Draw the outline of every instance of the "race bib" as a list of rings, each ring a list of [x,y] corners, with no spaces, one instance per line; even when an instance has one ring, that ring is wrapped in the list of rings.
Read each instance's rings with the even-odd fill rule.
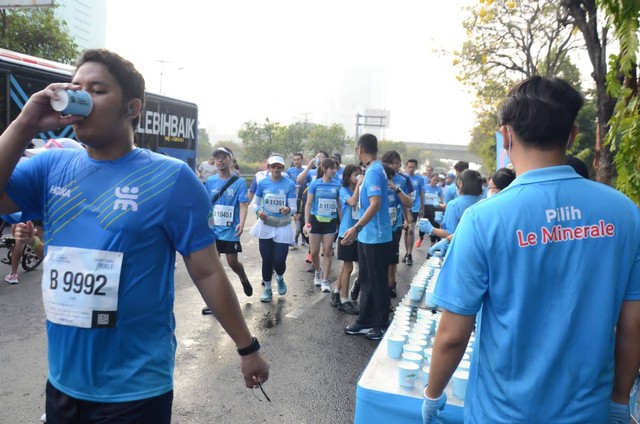
[[[357,206],[355,207],[351,207],[351,213],[352,219],[358,221],[360,217],[359,214],[359,210]]]
[[[396,222],[397,216],[397,211],[396,207],[390,207],[389,210],[389,214],[391,222],[391,225],[394,226]]]
[[[103,328],[115,326],[117,313],[119,284],[123,257],[123,253],[70,247],[50,246],[43,265],[42,289],[43,301],[47,320],[57,324],[85,328]]]
[[[337,203],[336,199],[330,199],[318,198],[318,208],[317,212],[319,216],[332,218],[337,215]]]
[[[286,196],[283,194],[274,194],[270,193],[265,195],[264,200],[264,207],[265,211],[274,214],[279,214],[281,208],[285,207],[286,203]]]
[[[214,205],[214,224],[217,226],[223,226],[227,227],[233,225],[234,211],[234,207],[227,205]]]

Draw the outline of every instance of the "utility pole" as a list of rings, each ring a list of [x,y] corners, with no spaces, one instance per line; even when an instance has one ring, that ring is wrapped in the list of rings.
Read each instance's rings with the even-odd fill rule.
[[[359,128],[360,126],[385,128],[388,124],[384,121],[389,117],[382,115],[362,115],[358,113],[356,115],[356,120],[355,141],[357,144],[359,137]],[[360,122],[360,118],[364,118],[364,122]]]
[[[160,63],[160,79],[159,90],[159,94],[162,94],[163,72],[164,70],[164,64],[168,64],[172,63],[172,62],[165,60],[155,60],[155,61]]]

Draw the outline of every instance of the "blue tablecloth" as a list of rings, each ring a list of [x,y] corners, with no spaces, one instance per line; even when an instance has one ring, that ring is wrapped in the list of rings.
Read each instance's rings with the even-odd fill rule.
[[[405,389],[399,386],[397,366],[398,361],[388,357],[387,352],[387,336],[385,335],[359,379],[356,392],[356,399],[354,424],[418,424],[422,423],[421,414],[422,396],[421,392],[423,379],[421,374],[414,388]],[[463,402],[453,397],[451,382],[446,390],[448,398],[448,404],[440,415],[444,424],[463,424]]]

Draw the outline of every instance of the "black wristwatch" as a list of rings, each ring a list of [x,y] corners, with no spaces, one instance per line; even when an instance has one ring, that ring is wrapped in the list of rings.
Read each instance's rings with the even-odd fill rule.
[[[399,187],[395,187],[394,190],[397,194],[398,193],[401,191],[401,188]]]
[[[246,356],[251,354],[259,350],[260,350],[260,345],[256,337],[252,337],[250,345],[246,347],[242,348],[237,348],[237,351],[240,356]]]

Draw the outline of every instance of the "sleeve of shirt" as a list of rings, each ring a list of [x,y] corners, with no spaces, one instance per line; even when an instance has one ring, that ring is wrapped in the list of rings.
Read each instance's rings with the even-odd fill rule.
[[[340,201],[342,204],[346,204],[348,199],[350,199],[352,195],[350,194],[349,193],[347,188],[345,187],[341,187],[339,191],[339,197]]]
[[[287,196],[288,204],[288,206],[291,210],[290,215],[295,214],[297,211],[297,199],[295,187],[295,184],[292,182],[289,188]]]
[[[246,180],[243,178],[239,178],[237,182],[236,181],[238,196],[238,201],[241,203],[248,203],[249,201],[247,193],[247,187]]]
[[[308,191],[308,193],[313,195],[315,196],[316,189],[317,185],[317,181],[320,181],[316,179],[317,180],[312,181],[309,186]]]
[[[406,190],[405,193],[408,194],[412,193],[414,190],[413,185],[410,178],[408,176],[404,175],[401,175],[404,177],[406,186]]]
[[[455,190],[455,188],[452,189],[452,186],[454,186],[455,182],[454,184],[453,182],[451,186],[447,187],[446,191],[444,193],[444,203],[448,203],[449,202],[453,199],[453,193]]]
[[[47,159],[51,156],[45,152],[28,160],[18,163],[11,176],[6,189],[7,194],[23,213],[24,218],[27,220],[33,217],[40,217],[44,216],[44,209],[47,170],[49,168]]]
[[[640,244],[637,249],[634,262],[632,266],[628,285],[624,295],[624,300],[640,300]],[[635,222],[640,222],[640,209],[636,209],[638,218]]]
[[[373,170],[374,172],[371,172],[365,173],[365,181],[363,181],[363,185],[366,185],[368,197],[378,196],[382,196],[382,188],[388,184],[383,170],[380,167],[380,172],[375,172],[377,169]]]
[[[438,278],[434,294],[434,302],[440,307],[460,315],[474,315],[479,312],[483,298],[488,288],[488,277],[489,273],[486,253],[482,238],[477,230],[473,214],[467,213],[461,221],[449,249],[441,271]]]
[[[443,225],[443,229],[447,230],[451,235],[455,232],[461,217],[460,216],[460,212],[457,204],[453,203],[454,204],[449,204],[445,212],[444,216]]]
[[[186,164],[181,164],[181,168],[174,186],[172,197],[173,201],[168,206],[165,213],[164,226],[175,247],[183,256],[187,256],[212,244],[216,239],[215,232],[209,225],[209,216],[212,211],[212,207],[205,188]]]
[[[255,194],[257,189],[257,181],[256,183],[257,178],[255,176],[253,180],[249,190],[250,192]]]

